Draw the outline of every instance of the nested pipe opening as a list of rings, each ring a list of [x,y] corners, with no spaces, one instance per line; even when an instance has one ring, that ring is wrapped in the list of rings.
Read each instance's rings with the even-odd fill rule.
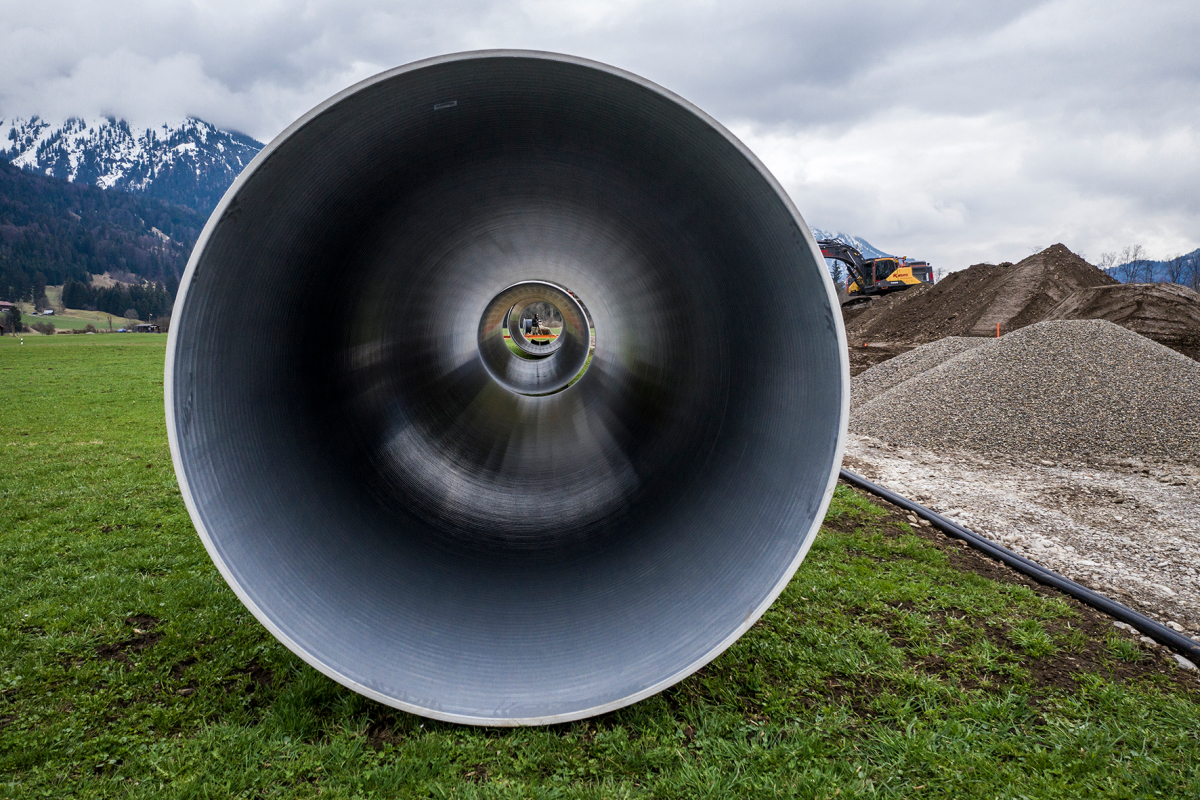
[[[490,375],[500,384],[518,394],[535,396],[552,394],[565,388],[580,376],[588,358],[590,335],[586,315],[580,303],[565,290],[544,281],[523,281],[506,288],[489,302],[479,324],[478,341],[481,358]],[[523,334],[519,323],[526,308],[535,304],[550,304],[561,314],[561,328],[555,339],[543,345]],[[505,331],[524,353],[533,358],[527,359],[514,354],[504,339]]]

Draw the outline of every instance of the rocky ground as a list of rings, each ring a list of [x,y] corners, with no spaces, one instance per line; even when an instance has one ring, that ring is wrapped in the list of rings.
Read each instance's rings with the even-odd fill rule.
[[[965,526],[1084,585],[1109,596],[1200,641],[1200,521],[1195,516],[1200,504],[1200,467],[1104,457],[1057,461],[985,456],[965,449],[932,451],[895,445],[868,436],[850,435],[844,466],[959,522]]]
[[[1104,319],[1041,322],[963,350],[967,340],[948,338],[923,346],[870,369],[853,379],[851,431],[937,452],[960,447],[986,454],[1002,453],[1029,459],[1061,460],[1082,455],[1148,458],[1200,464],[1200,363]]]

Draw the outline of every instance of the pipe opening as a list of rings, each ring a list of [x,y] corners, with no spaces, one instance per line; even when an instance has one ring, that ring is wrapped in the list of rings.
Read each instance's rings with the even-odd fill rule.
[[[566,388],[581,376],[587,364],[591,337],[586,314],[578,301],[563,288],[544,281],[524,281],[500,291],[487,305],[479,324],[478,339],[479,353],[488,372],[500,385],[517,394],[528,396],[542,396],[554,394]],[[551,334],[551,317],[559,323],[556,333]],[[514,352],[509,342],[515,344],[519,352]]]

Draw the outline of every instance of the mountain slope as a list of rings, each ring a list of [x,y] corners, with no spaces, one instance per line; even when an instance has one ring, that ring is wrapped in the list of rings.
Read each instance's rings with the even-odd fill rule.
[[[142,278],[172,287],[184,269],[194,243],[207,218],[203,214],[156,199],[105,190],[27,172],[0,161],[0,300],[32,300],[33,287],[40,282],[53,285],[73,280],[90,284],[92,275],[107,272],[130,283]]]
[[[68,181],[140,194],[190,208],[207,216],[236,177],[264,145],[243,134],[222,130],[194,117],[148,129],[132,126],[123,120],[71,118],[57,124],[35,116],[28,119],[0,120],[0,157],[21,168]]]

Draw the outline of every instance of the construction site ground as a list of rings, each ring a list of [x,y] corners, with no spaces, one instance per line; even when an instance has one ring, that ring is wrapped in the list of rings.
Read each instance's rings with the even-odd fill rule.
[[[895,431],[894,404],[913,402],[912,383],[908,392],[887,396],[887,424],[871,410],[859,414],[850,434],[844,466],[935,510],[1037,562],[1200,640],[1200,524],[1194,513],[1200,506],[1200,466],[1190,459],[1135,458],[1107,451],[1046,458],[1027,453],[913,445],[913,431]],[[997,324],[1004,335],[1047,320],[1105,320],[1200,361],[1200,295],[1188,288],[1165,284],[1122,285],[1059,244],[1014,264],[979,264],[951,274],[936,284],[885,296],[844,310],[852,377],[946,336],[995,337]],[[925,410],[956,399],[961,373],[919,381],[931,403],[915,402]],[[855,407],[872,399],[864,386],[856,389]],[[1170,419],[1158,416],[1153,425],[1173,429]],[[1137,369],[1116,364],[1112,372],[1118,376]],[[915,371],[929,367],[913,354]],[[1184,360],[1178,369],[1190,375]]]
[[[865,345],[849,346],[850,373],[852,377],[857,375],[876,365],[912,349],[916,346],[909,344],[869,344]]]
[[[868,436],[850,435],[844,463],[847,468],[936,511],[1030,559],[1200,640],[1200,536],[1194,511],[1200,506],[1200,470],[1192,465],[1091,459],[1065,463],[1023,461],[1014,457],[992,458],[968,451],[933,452],[912,448],[903,448]]]

